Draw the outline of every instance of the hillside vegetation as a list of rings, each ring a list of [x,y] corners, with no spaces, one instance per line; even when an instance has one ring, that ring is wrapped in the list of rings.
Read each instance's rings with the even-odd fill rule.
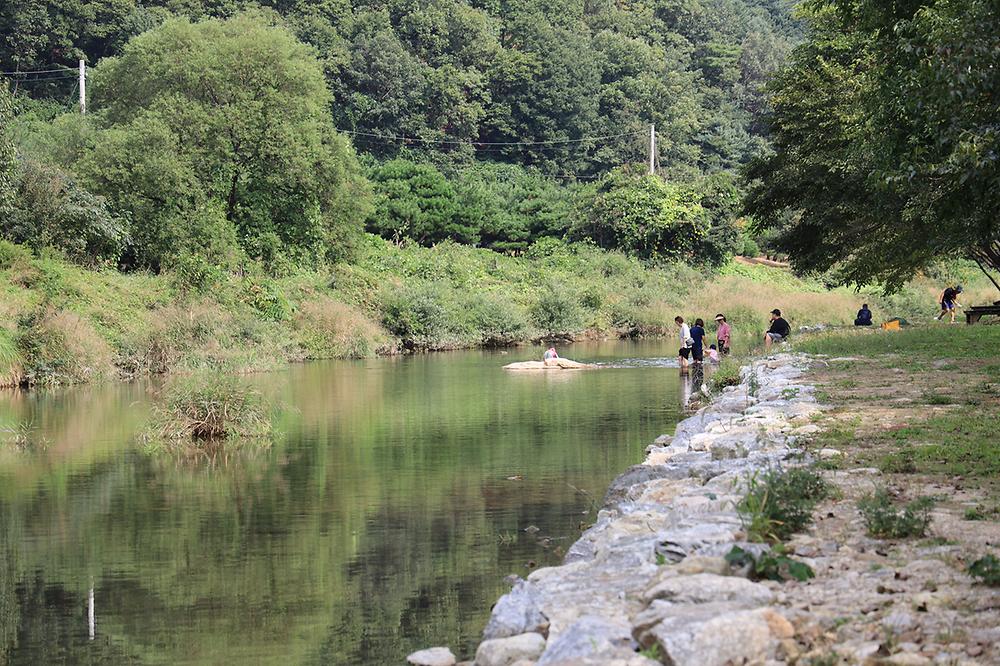
[[[5,383],[54,384],[202,369],[247,372],[278,368],[286,362],[327,358],[358,358],[404,351],[511,345],[543,337],[573,339],[601,336],[674,335],[673,316],[709,318],[724,311],[740,335],[758,334],[769,308],[782,307],[794,325],[849,323],[862,299],[869,299],[880,317],[931,315],[937,284],[921,279],[891,299],[827,289],[817,282],[799,279],[779,268],[730,262],[719,273],[705,274],[679,263],[650,267],[633,258],[585,245],[548,241],[535,244],[524,256],[514,257],[452,243],[431,247],[400,247],[371,235],[363,237],[356,262],[335,264],[327,271],[302,271],[279,278],[260,273],[192,275],[179,271],[160,274],[83,269],[53,255],[37,257],[26,248],[0,241],[0,373]]]

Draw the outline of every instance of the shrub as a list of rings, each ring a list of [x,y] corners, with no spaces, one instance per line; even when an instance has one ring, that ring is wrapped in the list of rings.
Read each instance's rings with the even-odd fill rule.
[[[379,348],[388,342],[387,336],[380,326],[359,311],[325,296],[320,296],[301,303],[293,319],[307,358],[313,359],[334,358],[365,358],[374,355]]]
[[[730,358],[723,358],[719,365],[713,372],[708,381],[711,392],[719,392],[726,387],[739,385],[741,381],[740,367],[740,363]]]
[[[1000,560],[995,555],[990,554],[978,559],[969,566],[968,571],[971,577],[980,579],[981,582],[992,587],[1000,587]]]
[[[815,576],[814,571],[807,564],[789,557],[781,544],[776,544],[770,549],[756,555],[737,546],[733,546],[725,556],[726,561],[732,566],[739,568],[747,567],[748,578],[755,581],[764,580],[783,581],[793,579],[803,582]]]
[[[225,272],[201,254],[189,253],[184,253],[175,258],[171,263],[172,274],[174,286],[183,293],[189,293],[202,294],[210,291],[225,279]]]
[[[779,541],[805,528],[812,521],[812,513],[817,503],[826,497],[829,491],[827,483],[818,473],[806,468],[795,468],[787,470],[771,469],[760,475],[750,477],[746,494],[737,506],[749,539],[753,541]]]
[[[83,383],[106,376],[112,368],[112,352],[106,341],[100,337],[91,324],[74,313],[62,310],[42,309],[21,317],[18,323],[17,341],[23,360],[25,381],[32,385],[49,385]]]
[[[242,300],[255,310],[265,319],[276,321],[283,321],[289,319],[291,312],[290,305],[275,283],[268,279],[246,276],[243,281]]]
[[[527,322],[524,312],[508,300],[496,295],[486,295],[475,302],[472,307],[472,319],[484,345],[493,347],[508,346],[521,340],[527,328]]]
[[[432,284],[424,284],[392,291],[384,297],[383,308],[383,323],[388,331],[409,343],[426,346],[430,346],[443,340],[448,332],[449,318],[442,289]]]
[[[163,404],[155,409],[155,424],[152,431],[153,438],[175,443],[183,440],[208,442],[221,439],[263,439],[272,434],[270,407],[260,393],[244,384],[235,376],[213,373],[202,373],[179,378],[167,386]]]
[[[542,331],[550,335],[554,335],[574,332],[581,327],[581,313],[576,300],[563,288],[559,286],[549,286],[542,294],[531,310],[532,320]]]
[[[751,258],[760,256],[760,247],[754,239],[747,237],[743,239],[743,243],[741,251],[741,254],[746,257],[751,257]]]
[[[875,537],[896,538],[919,537],[924,535],[931,521],[930,513],[935,501],[929,497],[921,497],[901,507],[894,504],[887,490],[880,488],[873,493],[867,495],[858,501],[858,508],[865,522],[869,535]]]

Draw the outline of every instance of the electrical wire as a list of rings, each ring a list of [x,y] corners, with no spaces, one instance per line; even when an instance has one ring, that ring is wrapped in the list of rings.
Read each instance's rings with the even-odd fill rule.
[[[7,71],[0,71],[0,74],[11,76],[12,75],[45,74],[63,72],[71,72],[75,73],[79,70],[67,67],[63,67],[58,69],[41,70]]]
[[[388,135],[352,130],[336,130],[342,133],[360,137],[367,137],[385,142],[395,142],[399,141],[429,144],[462,145],[469,145],[474,147],[487,146],[499,146],[503,147],[522,146],[562,145],[606,140],[637,135],[645,131],[634,131],[610,135],[587,137],[576,139],[536,141],[492,142],[474,141],[466,141],[427,139],[416,137],[409,137],[401,135]]]

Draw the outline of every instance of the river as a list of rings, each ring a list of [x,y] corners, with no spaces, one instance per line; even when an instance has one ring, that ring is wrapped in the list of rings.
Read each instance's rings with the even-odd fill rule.
[[[26,445],[17,447],[9,432],[0,452],[0,664],[98,663],[179,664],[401,664],[410,650],[445,644],[464,657],[474,648],[494,600],[507,589],[504,576],[559,562],[564,551],[591,521],[609,480],[643,458],[645,446],[680,420],[684,390],[672,362],[672,341],[582,343],[562,350],[576,359],[613,365],[599,371],[503,372],[503,363],[540,356],[541,350],[477,351],[301,365],[247,379],[283,405],[276,419],[281,436],[271,449],[206,460],[182,460],[144,453],[135,436],[146,423],[157,386],[149,382],[32,392],[0,392],[0,426],[21,424]]]

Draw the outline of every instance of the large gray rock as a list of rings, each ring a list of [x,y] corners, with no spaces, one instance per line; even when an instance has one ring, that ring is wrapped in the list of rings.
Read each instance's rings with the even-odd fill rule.
[[[520,580],[514,586],[510,592],[502,596],[494,606],[490,619],[483,633],[484,639],[492,639],[513,636],[530,632],[547,635],[549,622],[541,609],[539,594],[534,585],[528,581]]]
[[[536,660],[545,649],[546,641],[539,633],[526,633],[521,635],[487,640],[481,643],[477,649],[475,662],[476,666],[510,666],[520,660]]]
[[[454,666],[456,663],[456,658],[449,648],[445,647],[436,647],[414,652],[407,657],[407,663],[416,666]]]
[[[669,465],[651,465],[639,464],[631,467],[612,481],[603,499],[603,507],[610,508],[627,499],[629,492],[634,486],[659,479],[681,479],[689,475],[685,466]]]
[[[659,599],[680,604],[702,604],[710,602],[729,602],[742,607],[750,608],[768,605],[773,602],[773,593],[764,585],[752,582],[746,579],[732,576],[723,576],[710,573],[699,573],[692,575],[685,575],[666,578],[651,586],[643,595],[644,600],[649,601]]]
[[[560,634],[558,638],[548,645],[537,666],[548,666],[577,659],[589,658],[610,660],[615,658],[628,659],[634,656],[634,644],[629,626],[623,622],[592,615],[583,616]]]
[[[764,663],[777,643],[778,636],[772,634],[771,624],[783,626],[789,623],[768,608],[751,610],[734,608],[727,604],[702,604],[691,606],[676,605],[657,600],[643,613],[646,617],[634,629],[637,638],[644,647],[659,645],[665,662],[678,666],[726,666],[731,664]],[[654,623],[650,621],[654,614],[659,614],[659,621]]]

